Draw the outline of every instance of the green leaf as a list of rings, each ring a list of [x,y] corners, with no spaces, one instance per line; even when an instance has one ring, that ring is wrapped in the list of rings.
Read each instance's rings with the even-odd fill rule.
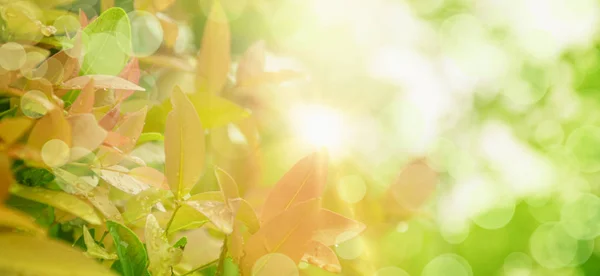
[[[223,264],[224,264],[223,268],[224,268],[222,276],[236,276],[240,275],[240,273],[238,265],[236,264],[235,263],[232,258],[229,257],[225,259]]]
[[[197,93],[192,96],[192,101],[197,111],[203,126],[208,129],[227,125],[227,124],[241,120],[249,116],[250,112],[242,107],[224,98],[210,94]]]
[[[40,186],[45,186],[56,178],[49,170],[44,168],[30,167],[25,165],[22,160],[18,160],[13,163],[13,171],[17,182],[24,185],[33,187]]]
[[[84,44],[86,48],[86,52],[81,68],[82,75],[93,74],[114,75],[118,75],[125,66],[128,59],[128,55],[131,51],[131,28],[128,16],[124,10],[117,7],[108,9],[104,12],[95,20],[84,29],[84,33],[87,34],[87,39],[84,39]]]
[[[185,237],[180,238],[173,246],[175,248],[185,249],[185,245],[186,246],[188,241],[187,238],[188,237],[183,236]]]
[[[97,276],[114,275],[105,267],[93,260],[84,256],[83,252],[61,242],[44,238],[40,238],[16,233],[5,233],[0,236],[0,270],[5,275],[76,275]]]
[[[56,191],[35,187],[28,187],[23,185],[15,184],[11,186],[11,193],[18,196],[31,200],[43,203],[77,216],[92,224],[98,225],[101,224],[101,219],[91,206],[76,196],[60,191]]]
[[[89,256],[101,259],[109,260],[113,260],[117,258],[117,255],[114,253],[110,253],[104,248],[98,245],[88,230],[88,229],[84,224],[83,229],[83,236],[84,240],[87,250],[87,252],[86,252]]]
[[[122,214],[126,222],[132,223],[144,217],[150,213],[152,206],[161,201],[169,196],[169,191],[150,188],[145,190],[134,196],[128,200],[125,206],[125,212]]]
[[[148,132],[146,133],[142,133],[139,138],[137,142],[137,146],[138,145],[149,142],[158,141],[162,141],[164,140],[164,136],[160,133],[156,132]]]
[[[24,212],[34,218],[36,223],[46,228],[50,226],[54,221],[55,218],[54,213],[54,208],[45,204],[34,201],[17,196],[11,195],[5,202],[6,205],[13,208]]]
[[[45,231],[36,224],[34,223],[34,219],[19,211],[10,209],[2,206],[0,206],[0,226],[14,228],[28,231],[35,234],[44,235]]]
[[[148,256],[145,248],[134,232],[125,226],[115,221],[107,221],[106,224],[109,231],[112,237],[116,248],[120,263],[120,270],[124,276],[136,276],[143,275],[147,271],[148,263]]]
[[[192,229],[200,227],[210,220],[203,214],[192,207],[187,205],[181,205],[180,209],[177,211],[169,229],[168,230],[168,234],[178,231]],[[221,192],[215,191],[211,191],[213,192],[208,192],[197,194],[189,198],[188,200],[193,201],[198,200],[219,201],[223,201],[223,197]]]

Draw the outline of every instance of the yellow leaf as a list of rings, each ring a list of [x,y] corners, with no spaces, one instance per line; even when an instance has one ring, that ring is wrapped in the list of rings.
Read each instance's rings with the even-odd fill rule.
[[[110,253],[104,248],[100,246],[96,243],[94,239],[89,232],[87,227],[84,224],[83,228],[83,232],[84,242],[86,246],[87,250],[86,254],[92,257],[101,259],[106,260],[113,260],[117,259],[117,255],[114,253]]]
[[[250,271],[258,273],[263,269],[259,267],[253,269],[254,263],[262,256],[272,253],[280,253],[286,255],[297,264],[307,250],[308,243],[316,226],[316,218],[320,207],[320,203],[319,199],[312,199],[298,204],[275,217],[266,224],[255,234],[250,237],[244,247],[245,255],[242,260],[241,267],[244,275],[250,275]]]
[[[218,1],[214,1],[206,23],[199,53],[197,59],[197,83],[196,90],[212,94],[219,93],[227,81],[230,63],[230,33],[228,21],[220,3]]]
[[[136,10],[145,10],[151,12],[158,12],[162,11],[166,9],[176,1],[174,0],[135,0],[134,2],[134,6]]]
[[[249,232],[253,233],[257,232],[260,228],[260,223],[256,214],[254,210],[250,204],[245,200],[241,198],[236,198],[234,199],[230,199],[229,203],[235,215],[236,222],[241,222],[247,227]]]
[[[7,118],[0,121],[0,136],[1,142],[7,145],[11,145],[21,137],[31,126],[34,122],[30,118],[24,117],[17,117],[13,118]]]
[[[302,260],[308,263],[316,266],[330,272],[335,273],[341,273],[341,266],[336,254],[332,249],[321,243],[314,241],[310,241],[308,246],[309,250],[303,256]]]
[[[89,79],[91,80],[85,85],[76,99],[72,104],[69,111],[73,114],[82,113],[91,113],[94,105],[95,94],[94,81],[93,79]]]
[[[215,168],[215,175],[220,188],[220,190],[223,194],[225,200],[227,201],[230,199],[239,198],[239,193],[237,185],[235,181],[228,173],[223,170],[219,168]]]
[[[9,191],[10,186],[14,183],[13,175],[11,169],[11,161],[7,155],[3,152],[0,152],[0,202],[3,202],[7,198]]]
[[[192,188],[200,178],[204,166],[205,150],[204,132],[198,116],[192,104],[187,97],[177,86],[173,91],[171,101],[174,109],[168,114],[167,118],[164,143],[165,145],[165,174],[172,192],[174,193],[177,199],[183,198]]]
[[[48,111],[46,115],[37,121],[30,133],[28,140],[28,146],[34,150],[41,151],[45,143],[51,140],[56,139],[62,140],[67,146],[71,147],[71,129],[70,125],[62,113],[62,109],[55,108]]]
[[[321,209],[318,216],[317,229],[313,235],[313,240],[321,243],[327,246],[332,246],[344,242],[357,236],[365,230],[365,225],[359,222],[343,216],[327,209]]]
[[[197,228],[203,225],[208,222],[208,218],[203,214],[199,212],[190,206],[183,204],[176,213],[169,229],[167,229],[169,234],[177,231],[189,229]],[[194,195],[187,200],[189,201],[218,201],[223,202],[223,196],[221,192],[217,191],[213,191],[209,192],[206,192]]]
[[[323,152],[316,152],[304,158],[295,164],[278,182],[268,196],[262,209],[261,220],[264,223],[298,203],[321,196],[326,182],[328,165],[327,160],[327,155]]]
[[[72,275],[103,276],[114,275],[109,269],[90,258],[85,257],[82,252],[67,244],[54,240],[44,238],[40,238],[14,233],[7,233],[0,236],[0,270],[11,275]]]
[[[109,195],[109,191],[107,187],[103,185],[104,186],[99,186],[94,189],[92,193],[87,195],[87,198],[94,207],[103,215],[106,220],[111,220],[115,221],[122,222],[122,217],[114,202],[110,200]]]
[[[169,48],[173,48],[176,44],[179,33],[179,27],[177,23],[171,18],[165,14],[161,13],[157,13],[156,16],[159,20],[164,33],[164,40],[166,44]]]
[[[92,207],[76,196],[64,192],[45,189],[37,187],[31,187],[15,184],[11,188],[11,193],[18,196],[34,201],[41,202],[77,216],[92,224],[98,225],[101,224],[101,220]]]
[[[149,188],[130,198],[127,202],[125,206],[125,211],[123,214],[123,216],[128,223],[132,223],[142,218],[151,212],[151,208],[157,203],[168,197],[169,195],[168,191]]]
[[[239,121],[249,116],[250,114],[246,109],[224,98],[210,94],[201,93],[197,93],[192,95],[191,99],[200,117],[203,126],[209,129],[224,126],[230,123]]]
[[[129,175],[129,170],[121,166],[115,165],[105,168],[99,169],[97,173],[101,178],[111,185],[126,193],[135,195],[148,188],[149,186],[135,178]]]
[[[25,214],[20,212],[20,211],[9,209],[3,206],[0,206],[0,226],[14,228],[31,232],[40,235],[45,235],[45,230],[39,227],[34,221],[34,219]]]

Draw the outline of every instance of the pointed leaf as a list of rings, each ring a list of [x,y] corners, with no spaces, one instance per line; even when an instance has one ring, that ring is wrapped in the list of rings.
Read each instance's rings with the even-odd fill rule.
[[[8,233],[0,235],[0,270],[9,275],[75,275],[98,276],[105,276],[114,275],[108,269],[92,259],[85,257],[83,253],[69,245],[58,241],[44,238],[40,238],[16,233]],[[36,252],[32,255],[32,249]]]
[[[262,74],[264,71],[266,58],[265,51],[265,41],[258,41],[249,47],[244,54],[238,65],[237,72],[237,82],[242,82]]]
[[[197,111],[203,126],[209,129],[224,126],[230,123],[239,121],[249,116],[250,114],[247,110],[236,104],[228,100],[221,97],[209,94],[204,94],[198,93],[193,95],[192,96],[192,101]]]
[[[25,134],[30,128],[34,121],[29,118],[25,117],[17,117],[13,118],[5,118],[0,121],[0,136],[1,142],[7,145],[11,145]]]
[[[89,193],[87,197],[91,204],[103,215],[105,219],[117,221],[122,222],[122,217],[120,212],[117,208],[114,202],[110,200],[109,195],[109,189],[105,186],[97,186],[93,191],[90,195]]]
[[[215,168],[215,175],[221,191],[223,194],[225,200],[227,203],[229,199],[239,198],[239,193],[237,185],[235,181],[228,173],[223,170],[219,168]]]
[[[158,189],[169,190],[169,187],[165,175],[161,172],[151,167],[139,167],[132,169],[128,174],[146,184]]]
[[[81,27],[85,28],[89,23],[89,20],[87,16],[84,11],[80,9],[79,12],[79,22],[81,26]]]
[[[137,146],[138,145],[149,142],[158,141],[164,141],[164,137],[163,134],[156,132],[147,132],[141,134],[137,142]]]
[[[51,110],[43,117],[37,121],[30,133],[28,140],[28,146],[34,150],[41,151],[45,143],[51,140],[56,139],[62,140],[67,146],[71,147],[71,127],[67,120],[65,119],[61,109],[56,108]]]
[[[147,248],[150,266],[149,267],[149,272],[154,276],[171,276],[171,267],[176,264],[182,253],[182,249],[171,247],[163,230],[160,226],[156,218],[151,214],[147,216],[145,231],[146,248]]]
[[[266,222],[298,203],[321,196],[327,177],[327,156],[323,153],[313,153],[298,162],[282,177],[270,193],[266,200],[263,209],[262,207],[261,221]]]
[[[101,220],[92,207],[76,196],[59,191],[55,191],[36,187],[31,187],[15,184],[11,186],[11,193],[18,196],[34,201],[46,204],[79,217],[92,224],[98,225],[101,224]]]
[[[105,129],[105,130],[109,131],[113,129],[119,120],[120,116],[120,104],[117,104],[105,114],[99,122],[99,125]]]
[[[88,113],[89,114],[81,114],[73,115],[68,118],[69,123],[73,134],[72,139],[72,147],[80,147],[92,151],[98,148],[103,142],[107,135],[107,131],[100,127],[97,122],[94,116]],[[76,156],[74,159],[78,159]]]
[[[35,223],[34,219],[26,214],[19,211],[0,206],[0,227],[6,227],[24,230],[38,235],[45,236],[45,230]]]
[[[169,195],[168,191],[151,188],[141,192],[128,200],[125,206],[125,211],[123,214],[123,216],[128,223],[132,223],[148,215],[151,211],[152,206],[160,202],[168,197]]]
[[[254,263],[261,257],[270,253],[279,253],[284,254],[296,263],[298,263],[306,251],[313,231],[316,227],[316,219],[321,202],[317,199],[312,199],[298,204],[275,217],[265,225],[247,241],[244,247],[246,254],[242,260],[241,266],[245,276],[250,274],[251,270],[257,273],[261,271],[260,267],[253,269]]]
[[[216,201],[207,201],[209,200],[201,201],[189,200],[185,203],[191,207],[205,216],[222,232],[226,234],[230,234],[233,230],[233,220],[234,218],[232,210],[228,207],[227,207],[225,203]]]
[[[138,91],[145,91],[145,89],[131,82],[120,77],[108,75],[86,75],[73,78],[64,83],[59,86],[63,89],[83,89],[90,80],[94,79],[94,88],[99,89],[120,89]]]
[[[169,234],[176,232],[181,230],[192,229],[200,227],[210,220],[203,214],[199,212],[192,207],[184,204],[180,208],[175,215],[173,220],[169,229],[167,229]],[[189,198],[188,201],[216,201],[223,202],[223,197],[221,192],[214,191],[197,194]]]
[[[257,232],[260,228],[260,223],[256,214],[254,210],[250,204],[245,200],[241,198],[234,199],[230,199],[229,203],[235,215],[235,219],[243,223],[247,227],[249,232],[253,234],[253,233]]]
[[[361,232],[365,230],[365,225],[359,222],[343,216],[327,209],[321,209],[318,216],[317,230],[313,235],[313,240],[321,243],[327,246],[332,246],[343,242],[358,236]]]
[[[91,113],[94,105],[95,93],[94,83],[94,79],[90,79],[88,83],[82,88],[80,93],[76,100],[72,104],[69,111],[73,114],[84,113]]]
[[[124,276],[135,276],[146,275],[148,264],[148,258],[146,250],[143,245],[134,232],[125,226],[115,221],[107,221],[106,225],[113,239],[114,243],[120,263],[120,270]]]
[[[102,247],[97,244],[92,236],[89,232],[88,228],[84,225],[83,228],[83,236],[84,240],[87,250],[87,254],[92,257],[101,259],[106,260],[113,260],[117,258],[117,255],[114,253],[109,253],[106,249]]]
[[[309,250],[303,256],[302,260],[308,263],[316,266],[327,271],[334,273],[341,273],[341,266],[338,258],[334,251],[330,248],[323,244],[315,241],[310,241],[309,246],[308,245]]]
[[[2,152],[0,155],[0,202],[2,202],[8,197],[9,189],[14,182],[13,174],[11,170],[11,161],[6,154]]]
[[[139,85],[140,75],[139,63],[137,58],[132,58],[122,71],[119,76],[120,77],[134,84]],[[126,99],[133,94],[135,90],[130,89],[126,90],[120,89],[115,92],[115,93],[119,101]]]
[[[122,121],[114,131],[122,136],[129,138],[130,142],[117,148],[128,154],[135,146],[139,137],[142,132],[147,112],[147,107],[141,108],[141,110],[127,114]]]
[[[230,32],[227,18],[220,3],[216,0],[213,4],[205,26],[204,33],[202,39],[200,51],[197,58],[197,84],[196,88],[200,91],[212,94],[218,93],[223,88],[227,81],[230,63]]]
[[[122,191],[131,194],[137,194],[144,190],[148,188],[149,186],[128,174],[130,171],[123,167],[116,165],[107,168],[99,169],[98,175],[109,184]]]
[[[180,199],[188,193],[200,178],[204,164],[205,152],[204,132],[201,125],[200,120],[193,106],[187,97],[179,88],[175,88],[171,98],[173,109],[168,115],[165,133],[165,172],[171,191],[175,194],[176,198]]]

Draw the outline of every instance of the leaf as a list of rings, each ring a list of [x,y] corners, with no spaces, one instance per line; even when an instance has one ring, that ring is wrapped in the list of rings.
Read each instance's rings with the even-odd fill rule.
[[[120,77],[134,84],[139,85],[140,75],[139,63],[137,58],[132,58],[122,71],[119,76]],[[118,101],[122,101],[122,100],[126,99],[133,94],[135,90],[131,89],[125,90],[120,89],[115,92]]]
[[[107,135],[107,131],[100,127],[97,122],[94,116],[88,113],[89,114],[82,114],[72,115],[67,119],[70,125],[73,134],[72,139],[72,146],[86,149],[92,151],[98,148],[102,143],[105,139]],[[76,156],[71,159],[76,160],[83,156]]]
[[[185,237],[180,238],[173,246],[175,248],[179,248],[183,250],[187,244],[188,240],[187,241],[187,237],[183,236]]]
[[[164,33],[164,40],[167,47],[171,48],[175,47],[179,33],[179,27],[177,23],[171,18],[167,15],[162,13],[157,13],[156,16],[159,20]]]
[[[8,196],[10,186],[14,183],[13,175],[11,169],[11,161],[7,155],[3,152],[0,152],[0,202],[4,202],[4,201]]]
[[[166,9],[170,6],[176,1],[174,0],[137,0],[135,1],[134,2],[134,6],[136,10],[146,10],[153,13],[162,11]]]
[[[67,120],[65,119],[61,109],[56,108],[48,111],[46,115],[38,120],[30,132],[27,144],[31,148],[40,152],[45,143],[51,140],[56,139],[62,140],[67,146],[71,147],[71,127]]]
[[[250,115],[249,111],[230,101],[221,97],[209,94],[196,93],[192,95],[192,101],[197,111],[203,126],[209,129],[224,126],[230,123],[242,120]]]
[[[146,184],[158,189],[169,190],[169,187],[165,175],[161,172],[151,167],[139,167],[132,169],[128,174]]]
[[[149,142],[160,141],[164,141],[164,137],[162,133],[156,132],[149,132],[145,133],[142,133],[139,138],[137,142],[137,146],[138,145]]]
[[[215,1],[208,16],[202,39],[200,51],[197,57],[197,83],[196,87],[199,91],[210,94],[216,94],[223,88],[227,81],[230,64],[230,36],[229,23],[220,3]]]
[[[182,253],[182,249],[171,247],[163,230],[160,226],[156,218],[151,214],[148,214],[146,221],[145,234],[146,246],[150,263],[149,270],[152,276],[171,276],[171,267],[176,264],[181,257]]]
[[[226,234],[230,234],[233,230],[233,220],[234,218],[232,210],[223,202],[204,200],[189,200],[184,203],[193,208],[205,216],[222,232]]]
[[[321,152],[316,152],[304,158],[295,164],[278,182],[268,196],[262,209],[261,222],[266,222],[298,203],[315,198],[320,197],[323,191],[327,176],[327,157],[325,153]]]
[[[148,258],[146,250],[143,245],[134,232],[125,226],[115,221],[107,221],[106,225],[113,239],[114,243],[120,263],[120,268],[124,276],[136,276],[145,275],[148,264]]]
[[[109,75],[117,75],[127,63],[128,54],[131,50],[131,29],[129,19],[125,11],[117,7],[113,7],[105,11],[95,20],[85,27],[84,31],[89,37],[85,44],[86,48],[86,54],[81,67],[81,71],[82,75],[96,74]]]
[[[102,185],[95,188],[91,194],[88,194],[87,198],[90,202],[107,220],[122,221],[122,217],[120,212],[117,208],[114,202],[110,200],[109,195],[109,191],[106,186]]]
[[[81,26],[81,27],[85,28],[89,23],[89,20],[87,16],[83,10],[79,9],[79,22]]]
[[[127,114],[123,119],[114,132],[118,133],[122,136],[129,138],[130,142],[118,147],[118,148],[125,153],[129,153],[134,148],[136,144],[138,139],[142,132],[147,112],[147,107],[141,108],[141,110]]]
[[[165,174],[172,192],[174,193],[177,199],[183,198],[192,188],[200,178],[204,164],[205,152],[204,132],[201,125],[200,120],[192,104],[187,97],[179,88],[175,88],[171,99],[174,110],[168,113],[165,134]]]
[[[109,131],[113,129],[117,123],[120,117],[120,104],[117,104],[105,114],[99,122],[99,125],[105,129],[105,130]]]
[[[331,246],[342,243],[355,237],[365,230],[365,225],[359,222],[343,216],[327,209],[321,209],[319,212],[317,225],[318,229],[313,235],[313,240],[323,244],[326,246]]]
[[[95,95],[94,80],[92,77],[85,86],[81,90],[81,92],[74,102],[71,105],[70,109],[70,113],[74,114],[83,113],[91,113],[94,105]]]
[[[144,217],[150,213],[152,206],[160,202],[168,197],[169,195],[168,191],[150,188],[141,192],[133,197],[129,199],[125,205],[125,211],[123,214],[123,216],[128,223],[132,223]]]
[[[70,194],[85,196],[90,192],[96,187],[98,183],[98,179],[94,176],[86,175],[77,175],[70,171],[60,168],[51,168],[55,176],[55,183],[66,192]]]
[[[129,170],[121,166],[115,165],[109,167],[96,170],[98,175],[104,180],[111,185],[120,190],[129,194],[137,194],[144,190],[148,188],[148,185],[129,175]]]
[[[194,72],[194,64],[189,60],[171,56],[156,54],[146,57],[141,57],[139,62],[145,63],[154,67],[162,67],[175,70],[189,72]]]
[[[84,256],[82,252],[68,245],[58,241],[15,233],[5,233],[0,236],[0,270],[11,275],[72,275],[103,276],[114,275],[105,267],[95,261]],[[32,253],[32,249],[35,249],[35,253]]]
[[[23,230],[39,235],[43,236],[46,234],[44,229],[40,228],[40,226],[35,223],[33,218],[19,211],[0,206],[0,226],[13,228]]]
[[[239,193],[237,185],[232,177],[228,173],[223,170],[219,168],[215,168],[215,175],[220,188],[220,190],[223,194],[224,198],[229,206],[229,199],[239,198]]]
[[[35,187],[31,187],[15,184],[11,188],[11,193],[18,196],[34,201],[46,204],[79,217],[91,224],[97,225],[101,224],[101,220],[92,207],[76,196],[60,191],[56,191]]]
[[[55,179],[54,174],[48,170],[44,168],[32,167],[26,166],[23,161],[15,161],[13,164],[13,171],[16,181],[21,184],[32,187],[37,186],[42,187],[47,185]]]
[[[236,78],[238,82],[243,82],[257,76],[262,74],[264,71],[266,58],[265,51],[265,41],[258,41],[250,46],[246,51],[241,59],[238,64]]]
[[[176,213],[169,229],[167,229],[169,234],[182,230],[198,228],[208,222],[209,220],[205,215],[199,212],[192,207],[185,204],[184,203]],[[218,201],[223,202],[223,197],[221,192],[215,191],[210,192],[206,192],[194,195],[187,200],[189,201]]]
[[[230,199],[229,203],[235,215],[235,219],[243,223],[247,227],[249,232],[253,233],[257,232],[260,228],[260,223],[258,218],[254,210],[250,204],[245,200],[241,198],[237,198],[235,199]]]
[[[106,249],[102,247],[97,244],[92,236],[89,232],[88,228],[84,225],[83,228],[83,236],[84,240],[87,250],[87,254],[92,257],[101,259],[106,260],[113,260],[117,259],[117,255],[114,253],[109,253]]]
[[[99,89],[120,89],[124,90],[145,91],[145,89],[131,82],[120,77],[108,75],[86,75],[73,78],[60,85],[60,88],[65,89],[83,89],[90,80],[94,80],[94,88]]]
[[[341,265],[337,256],[333,250],[325,245],[321,243],[314,241],[310,241],[309,246],[308,245],[309,250],[303,256],[302,260],[308,263],[316,266],[327,271],[334,273],[341,273]]]
[[[14,118],[5,118],[0,121],[0,136],[1,142],[7,145],[10,145],[17,141],[20,138],[29,130],[34,121],[29,118],[25,117],[16,117]]]
[[[242,259],[241,266],[244,275],[250,275],[250,271],[260,272],[260,267],[253,270],[254,263],[261,257],[270,253],[279,253],[284,254],[297,264],[306,251],[312,233],[316,227],[316,219],[320,206],[320,201],[317,199],[312,199],[298,204],[275,217],[266,224],[255,234],[249,238],[244,247],[246,254]]]

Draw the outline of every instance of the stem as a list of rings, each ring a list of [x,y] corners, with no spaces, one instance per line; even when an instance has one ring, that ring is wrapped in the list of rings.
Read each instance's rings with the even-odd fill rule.
[[[174,219],[177,212],[181,206],[179,203],[180,202],[177,202],[177,206],[173,212],[170,219],[167,224],[165,230],[166,235],[170,234],[169,233],[169,230],[172,223]]]
[[[224,263],[225,259],[227,256],[228,249],[227,244],[228,236],[226,235],[223,241],[223,246],[222,244],[221,252],[219,257],[219,261],[217,267],[216,276],[220,276],[224,274]]]
[[[181,276],[190,275],[197,271],[203,270],[215,264],[220,260],[218,259],[216,259],[197,268],[191,270],[184,274],[180,275]]]
[[[109,232],[108,231],[104,231],[103,235],[102,236],[98,241],[101,243],[103,243],[104,238],[106,237]]]

